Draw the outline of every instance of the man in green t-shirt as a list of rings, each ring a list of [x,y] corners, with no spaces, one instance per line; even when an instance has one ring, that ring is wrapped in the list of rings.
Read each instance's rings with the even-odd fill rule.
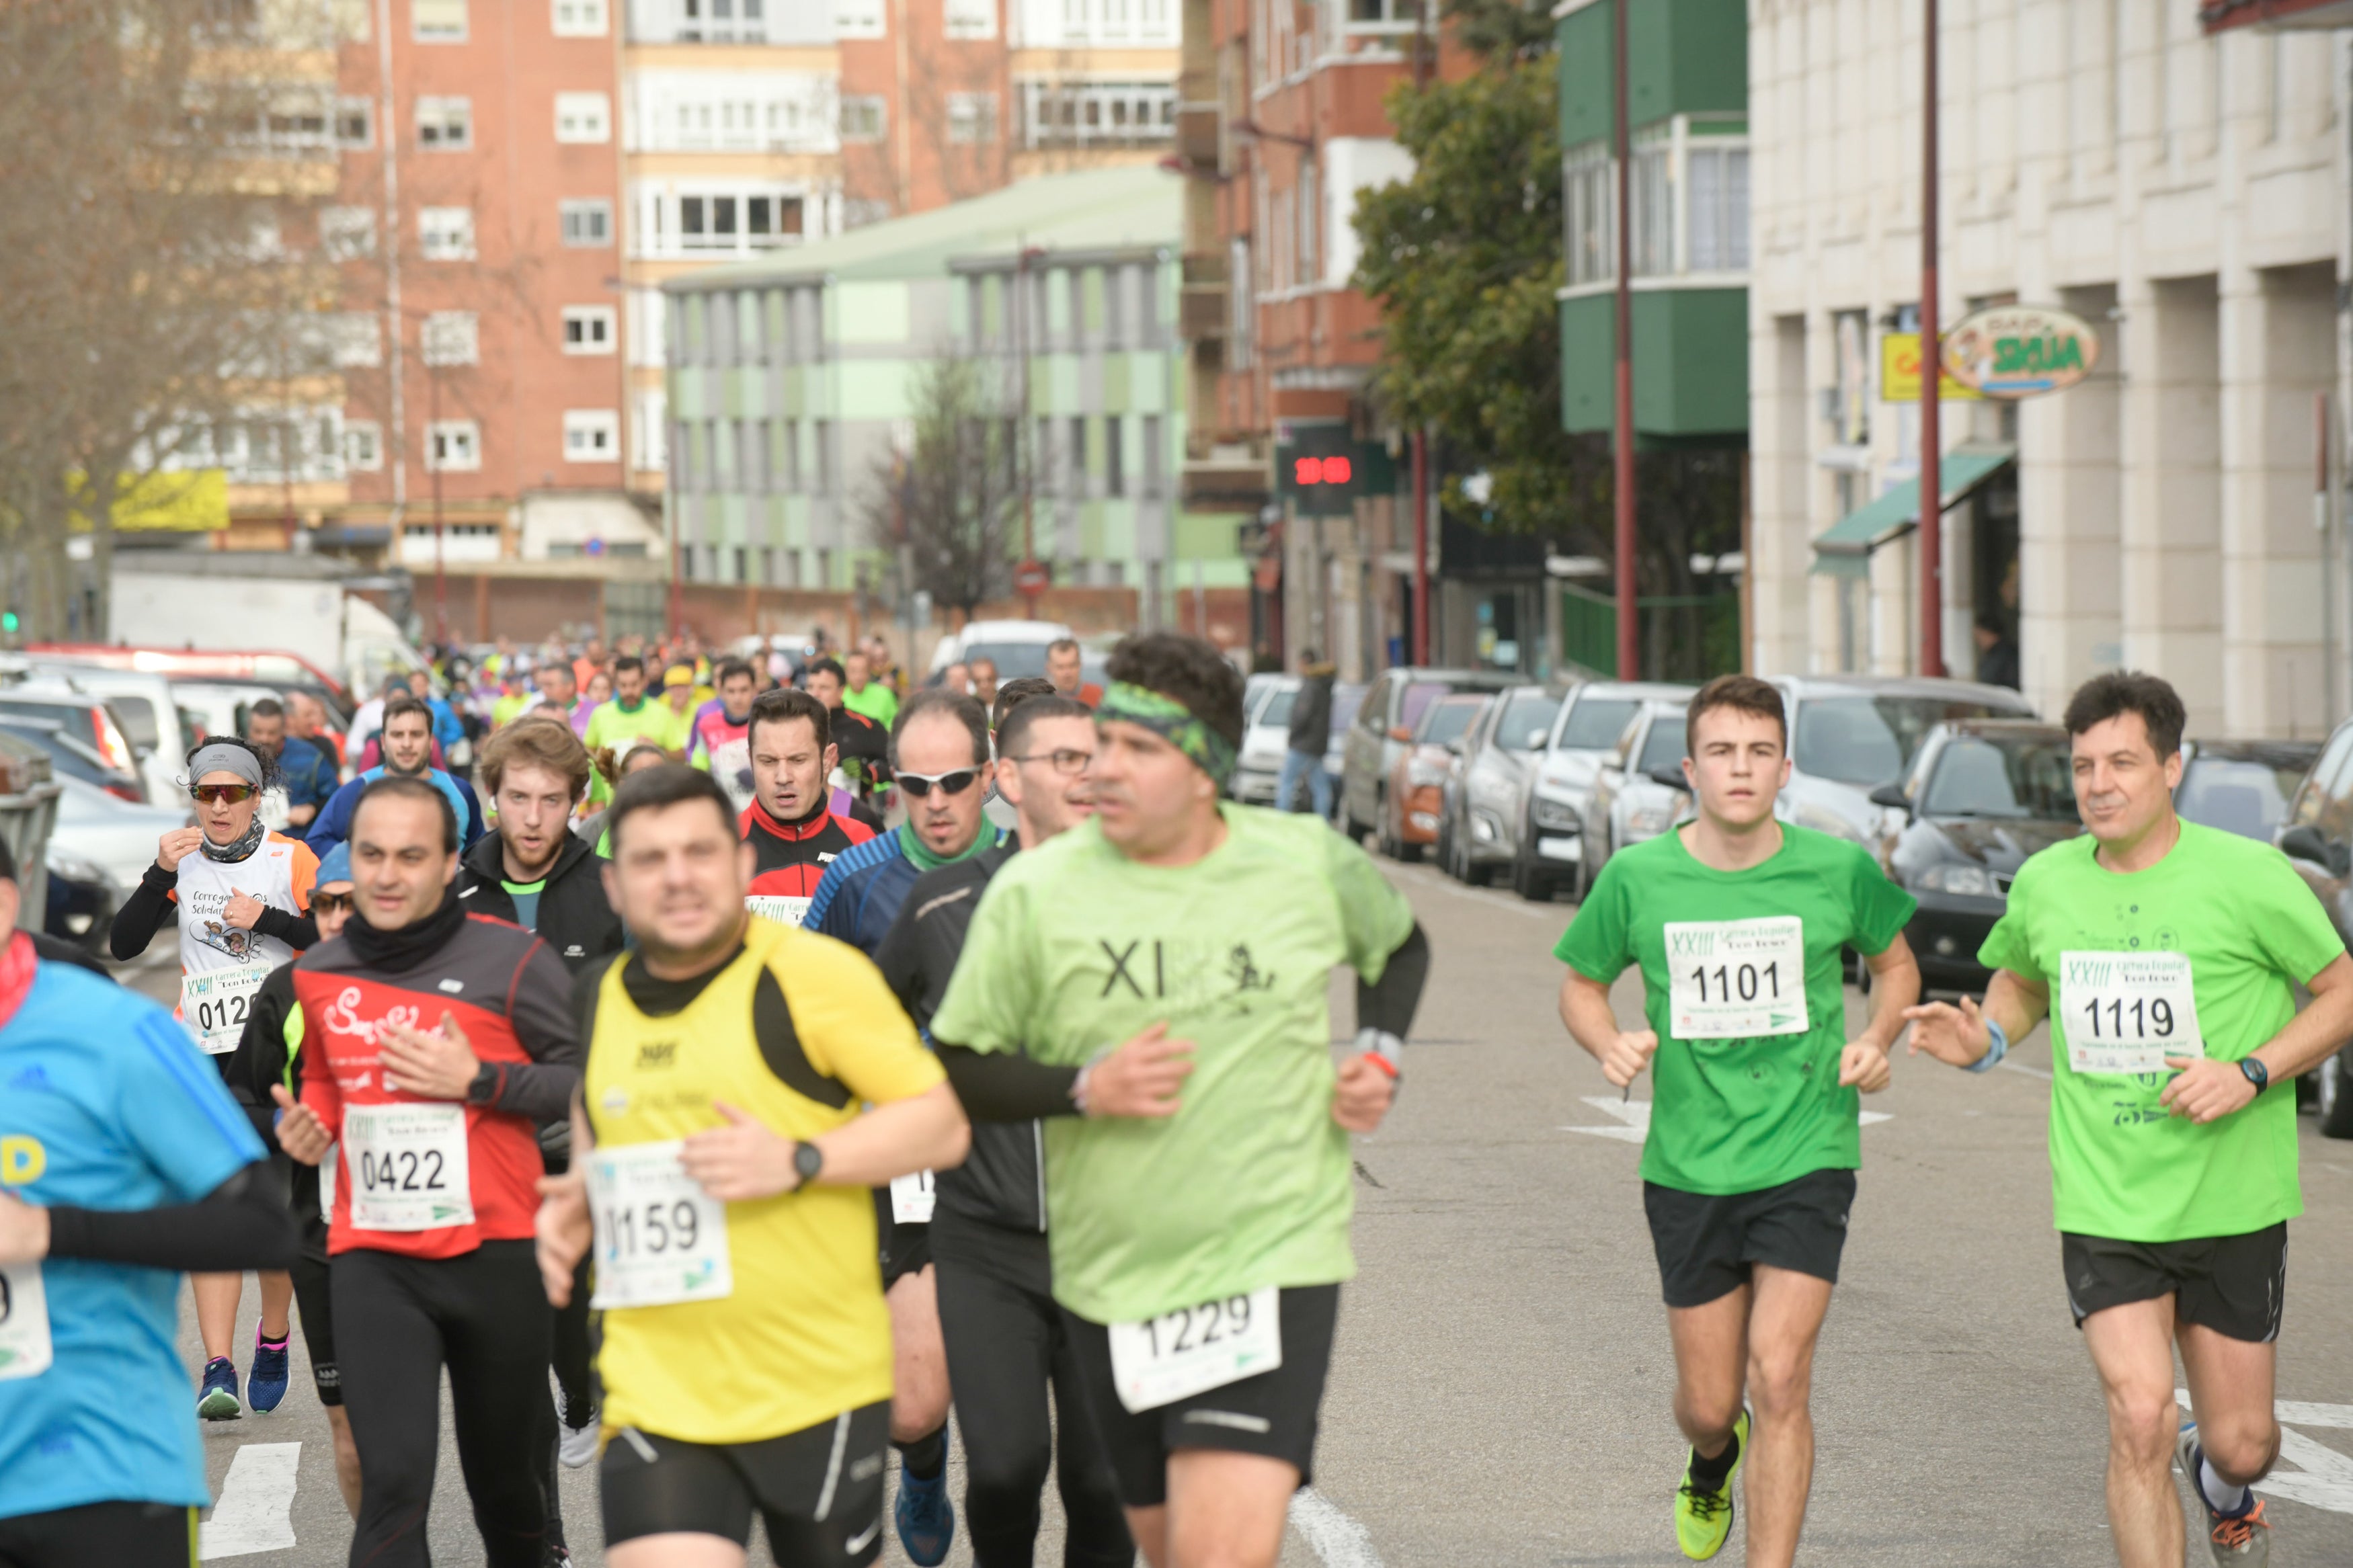
[[[870,677],[869,657],[865,653],[852,652],[844,659],[845,687],[841,700],[846,709],[868,718],[886,731],[892,728],[899,710],[899,699],[891,687]]]
[[[1070,1336],[1095,1436],[1105,1447],[1135,1541],[1156,1568],[1182,1541],[1187,1559],[1271,1568],[1280,1555],[1289,1499],[1309,1478],[1342,1281],[1353,1276],[1350,1132],[1372,1132],[1389,1109],[1429,952],[1409,905],[1358,847],[1315,820],[1220,803],[1241,739],[1241,678],[1206,641],[1160,632],[1130,637],[1111,656],[1111,686],[1098,710],[1094,818],[1012,858],[988,883],[931,1032],[971,1114],[992,1121],[1044,1118],[1051,1287]],[[1340,963],[1358,972],[1356,1052],[1335,1072],[1329,1047],[1327,975]]]
[[[632,740],[647,739],[669,750],[678,750],[680,722],[668,703],[649,697],[645,662],[637,656],[626,655],[617,658],[613,665],[614,697],[592,711],[583,742],[592,753],[607,746],[621,752]]]
[[[2301,1213],[2294,1080],[2353,1036],[2353,962],[2312,891],[2276,848],[2180,819],[2174,809],[2185,709],[2171,686],[2153,675],[2117,671],[2084,683],[2066,708],[2076,801],[2088,833],[2037,853],[2021,867],[1979,960],[1995,972],[1984,1002],[1914,1007],[1914,1051],[1982,1072],[2047,1016],[2053,1047],[2050,1140],[2055,1219],[2070,1308],[2102,1380],[2112,1423],[2106,1495],[2110,1527],[2125,1568],[2170,1568],[2183,1560],[2182,1519],[2168,1469],[2176,1452],[2204,1508],[2210,1548],[2217,1563],[2266,1561],[2270,1526],[2251,1490],[2278,1457],[2273,1380],[2284,1293],[2287,1220]],[[2178,1345],[2193,1406],[2194,1426],[2178,1424],[2172,1350]],[[2299,1016],[2292,987],[2301,983],[2315,999]]]
[[[1790,773],[1785,711],[1777,688],[1749,676],[1724,676],[1704,685],[1688,705],[1685,773],[1698,808],[1694,821],[1610,858],[1555,951],[1569,967],[1560,1014],[1571,1034],[1623,1089],[1649,1064],[1656,1085],[1641,1173],[1677,1365],[1674,1416],[1693,1446],[1673,1504],[1677,1541],[1687,1556],[1703,1561],[1720,1550],[1733,1524],[1732,1477],[1746,1464],[1751,1568],[1784,1568],[1795,1556],[1814,1463],[1810,1397],[1813,1350],[1836,1280],[1860,1162],[1859,1095],[1889,1082],[1888,1052],[1919,989],[1919,973],[1902,932],[1915,906],[1860,845],[1777,820],[1772,808]],[[1842,951],[1861,952],[1873,974],[1873,1016],[1852,1043],[1845,1036]],[[1641,965],[1649,1028],[1621,1030],[1608,994],[1620,973]]]

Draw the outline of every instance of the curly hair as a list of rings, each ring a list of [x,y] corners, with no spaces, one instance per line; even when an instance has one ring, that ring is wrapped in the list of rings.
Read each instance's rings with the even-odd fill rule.
[[[1114,647],[1105,670],[1111,679],[1151,690],[1180,702],[1212,731],[1239,751],[1243,734],[1243,678],[1213,645],[1199,637],[1165,631],[1129,635]]]

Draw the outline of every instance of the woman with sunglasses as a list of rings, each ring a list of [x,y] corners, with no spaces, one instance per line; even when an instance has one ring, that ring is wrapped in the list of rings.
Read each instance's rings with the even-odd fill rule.
[[[121,962],[144,953],[170,910],[176,910],[182,991],[178,1015],[203,1051],[216,1058],[225,1078],[256,994],[270,973],[319,939],[308,910],[319,861],[303,841],[268,829],[257,815],[261,795],[276,772],[270,760],[241,738],[209,738],[191,754],[187,777],[195,824],[162,835],[156,859],[119,911],[111,933],[111,952]],[[206,1362],[197,1410],[205,1420],[233,1419],[243,1414],[231,1342],[242,1291],[242,1275],[198,1275],[192,1281]],[[285,1394],[289,1376],[287,1342],[293,1284],[285,1272],[261,1275],[261,1315],[246,1397],[259,1413],[274,1409]],[[267,1100],[258,1109],[248,1094],[241,1097],[267,1140]]]

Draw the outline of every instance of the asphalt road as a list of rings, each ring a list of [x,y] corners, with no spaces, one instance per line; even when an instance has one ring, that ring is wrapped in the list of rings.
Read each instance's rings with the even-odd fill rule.
[[[1668,1506],[1685,1450],[1668,1414],[1672,1366],[1635,1171],[1649,1083],[1626,1106],[1561,1031],[1553,1009],[1560,971],[1547,951],[1572,910],[1461,887],[1423,868],[1391,868],[1419,910],[1438,958],[1398,1111],[1359,1149],[1358,1280],[1346,1290],[1314,1492],[1295,1509],[1284,1566],[1677,1564]],[[2045,1152],[2048,1045],[2039,1033],[1982,1079],[1899,1056],[1894,1086],[1870,1100],[1859,1201],[1817,1368],[1818,1469],[1801,1561],[1852,1568],[2112,1563],[2102,1504],[2105,1412],[2061,1290]],[[2304,1121],[2306,1217],[2295,1224],[2277,1391],[2295,1418],[2269,1506],[2280,1568],[2353,1563],[2353,1144],[2323,1140]],[[322,1415],[310,1392],[297,1333],[296,1388],[278,1413],[207,1428],[205,1440],[216,1492],[240,1450],[298,1442],[290,1506],[240,1480],[228,1510],[290,1529],[291,1544],[246,1555],[256,1568],[342,1563],[348,1538]],[[481,1561],[446,1436],[431,1530],[437,1562]],[[565,1475],[565,1519],[580,1563],[601,1562],[589,1471]],[[1041,1563],[1060,1557],[1050,1490]],[[283,1448],[246,1459],[257,1481],[287,1458]],[[1335,1021],[1348,1019],[1346,987],[1335,978]],[[239,1344],[249,1344],[255,1296],[248,1287]],[[143,987],[166,994],[168,973],[148,970]],[[1620,1011],[1635,1016],[1637,989],[1620,984]],[[886,1563],[904,1562],[886,1529]],[[1719,1561],[1739,1562],[1740,1532]]]

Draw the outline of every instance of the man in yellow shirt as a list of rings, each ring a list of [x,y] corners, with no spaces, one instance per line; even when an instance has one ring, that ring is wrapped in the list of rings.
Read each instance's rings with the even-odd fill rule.
[[[871,1187],[963,1160],[970,1131],[940,1068],[869,960],[845,943],[745,914],[754,851],[738,841],[728,797],[707,773],[672,764],[633,774],[616,793],[607,889],[638,944],[580,978],[589,1058],[574,1118],[574,1173],[549,1182],[538,1222],[539,1258],[551,1301],[568,1300],[576,1264],[593,1243],[604,1331],[598,1367],[605,1392],[600,1494],[610,1568],[740,1565],[757,1510],[776,1561],[831,1568],[872,1563],[879,1552],[892,1364],[890,1315],[881,1289]]]

